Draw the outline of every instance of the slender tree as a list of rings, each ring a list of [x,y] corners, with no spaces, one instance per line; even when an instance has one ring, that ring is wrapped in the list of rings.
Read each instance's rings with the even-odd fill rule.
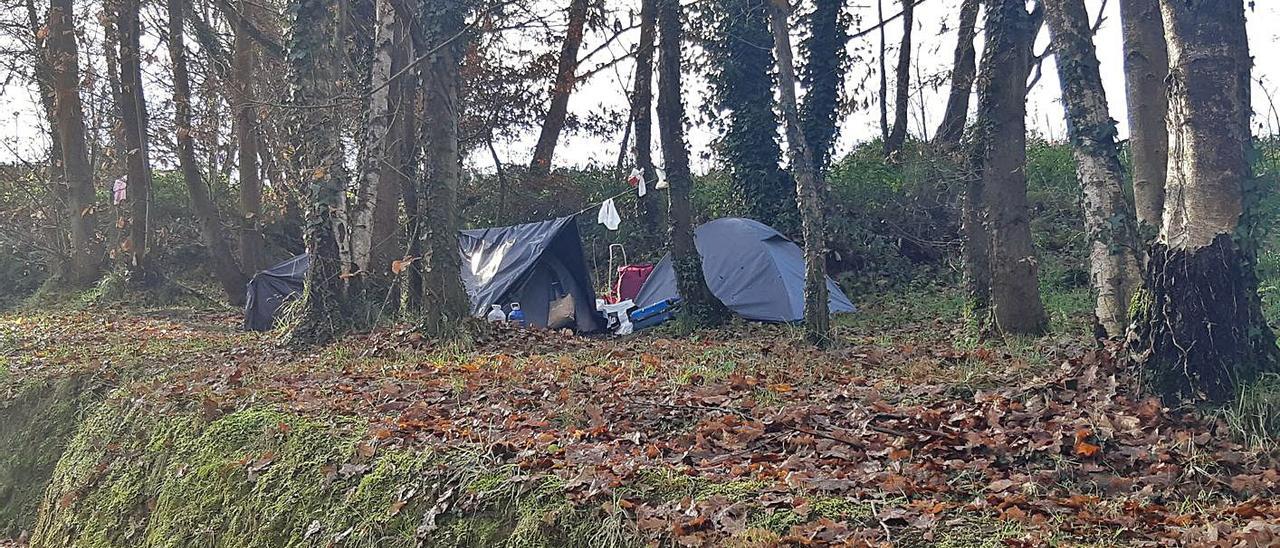
[[[878,90],[879,124],[882,144],[887,144],[889,140],[890,128],[888,114],[888,77],[887,54],[887,44],[885,28],[886,22],[883,9],[884,0],[877,0],[877,27],[879,35],[878,52],[878,73],[879,77]]]
[[[885,156],[889,158],[897,158],[906,142],[910,91],[910,78],[915,0],[902,0],[902,10],[903,34],[899,49],[895,77],[895,109],[893,125],[885,144]]]
[[[684,135],[684,110],[681,85],[681,44],[682,40],[681,9],[679,0],[656,0],[659,39],[658,90],[657,113],[662,150],[669,184],[669,210],[671,257],[676,278],[678,294],[682,297],[685,316],[695,325],[715,325],[723,322],[729,315],[725,306],[708,288],[693,233],[693,219],[690,195],[693,183],[689,168],[688,152]]]
[[[551,100],[535,147],[531,164],[531,173],[535,176],[543,176],[549,173],[557,144],[567,118],[568,103],[577,80],[578,55],[583,39],[588,14],[589,0],[570,0],[567,16],[567,28],[560,54],[551,94]]]
[[[976,50],[974,42],[976,35],[976,23],[980,5],[980,0],[963,0],[960,9],[956,48],[950,78],[950,89],[946,106],[941,123],[933,141],[947,148],[954,148],[959,144],[963,134],[976,72]]]
[[[129,213],[128,230],[122,249],[128,259],[126,265],[131,283],[142,285],[151,283],[155,275],[148,258],[152,194],[148,130],[149,125],[141,67],[141,17],[139,0],[120,0],[117,21],[119,35],[120,93],[118,106],[126,157],[127,195]]]
[[[718,144],[725,159],[732,188],[742,201],[746,215],[762,222],[785,228],[794,224],[794,183],[780,166],[782,152],[778,139],[779,120],[774,110],[774,78],[771,72],[774,60],[770,47],[769,13],[768,0],[717,0],[715,39],[709,44],[713,66],[711,77],[716,107],[726,113],[724,132]]]
[[[815,345],[826,346],[831,340],[826,273],[825,183],[819,179],[815,156],[801,127],[795,89],[797,80],[795,73],[788,20],[791,9],[787,0],[775,0],[771,14],[772,30],[777,61],[781,104],[790,154],[790,165],[797,181],[797,202],[802,218],[805,265],[804,313],[806,338]]]
[[[460,68],[465,42],[459,35],[463,28],[466,9],[465,0],[435,0],[425,7],[427,26],[431,31],[430,42],[437,52],[431,60],[425,86],[427,119],[424,124],[428,175],[427,208],[428,226],[420,228],[425,238],[428,266],[424,275],[423,330],[431,336],[448,336],[454,333],[461,321],[470,316],[470,303],[464,288],[461,275],[461,259],[458,249],[458,234],[461,224],[457,195],[461,177],[461,155],[459,145],[460,90],[462,83]]]
[[[987,0],[986,42],[978,85],[979,94],[978,113],[973,142],[973,176],[980,178],[971,182],[966,199],[971,210],[966,215],[966,225],[975,221],[983,227],[969,225],[966,235],[974,237],[966,254],[974,264],[970,266],[971,277],[979,284],[984,277],[990,281],[985,293],[989,295],[991,328],[1005,334],[1039,334],[1048,328],[1048,320],[1040,296],[1038,282],[1038,265],[1030,229],[1026,183],[1026,84],[1031,67],[1032,47],[1038,26],[1022,0]],[[986,258],[975,256],[975,250],[985,248]],[[980,205],[982,214],[971,211]]]
[[[93,176],[88,154],[82,102],[79,94],[80,76],[73,0],[50,0],[46,46],[54,96],[53,104],[60,149],[62,153],[62,177],[67,189],[66,204],[71,236],[71,258],[61,274],[72,285],[86,284],[97,278],[102,260],[96,237],[96,221]]]
[[[635,136],[634,155],[637,166],[650,188],[657,181],[657,175],[652,156],[653,67],[656,35],[656,12],[655,0],[641,0],[641,20],[639,42],[637,46],[635,82],[632,107]],[[649,192],[637,200],[637,209],[647,238],[652,242],[658,238],[663,219],[660,201],[661,193]]]
[[[1129,302],[1141,283],[1137,228],[1133,210],[1124,190],[1124,175],[1116,142],[1116,122],[1111,119],[1092,40],[1093,34],[1083,0],[1048,0],[1046,4],[1046,21],[1049,28],[1066,111],[1068,132],[1075,156],[1077,176],[1082,189],[1085,227],[1091,243],[1090,264],[1092,283],[1096,298],[1095,316],[1103,332],[1110,337],[1121,337],[1129,325]]]
[[[259,169],[259,154],[258,113],[253,88],[256,71],[257,48],[255,39],[251,35],[252,20],[250,15],[258,13],[258,9],[248,0],[238,0],[238,16],[232,18],[233,38],[230,80],[228,87],[233,119],[232,124],[236,142],[238,191],[240,209],[239,248],[242,269],[246,275],[252,275],[267,266],[263,252],[262,219],[262,185]]]
[[[1168,168],[1162,230],[1150,250],[1146,275],[1150,295],[1139,311],[1134,351],[1154,389],[1171,399],[1226,401],[1236,395],[1238,388],[1262,372],[1280,369],[1280,357],[1275,338],[1262,313],[1255,268],[1258,231],[1251,168],[1250,102],[1251,60],[1248,49],[1243,0],[1204,2],[1160,1],[1169,55],[1169,135],[1171,152]]]
[[[1134,202],[1142,239],[1149,241],[1154,239],[1161,226],[1165,195],[1164,185],[1169,154],[1168,145],[1169,134],[1165,120],[1169,104],[1163,80],[1170,70],[1159,0],[1120,0],[1120,9],[1124,42],[1124,68],[1126,80]]]
[[[356,188],[356,200],[351,210],[351,242],[353,263],[349,269],[366,278],[382,277],[390,265],[371,264],[370,257],[374,243],[373,234],[374,214],[380,198],[387,199],[383,186],[396,187],[395,182],[382,180],[386,151],[390,144],[390,131],[393,115],[391,75],[395,45],[396,13],[390,0],[376,0],[372,63],[369,68],[369,85],[370,91],[366,108],[360,172]]]
[[[808,17],[809,34],[801,41],[801,50],[805,58],[801,82],[806,88],[805,99],[800,111],[800,123],[805,139],[813,153],[814,169],[819,174],[825,173],[831,158],[836,135],[841,99],[841,91],[848,64],[848,56],[845,50],[849,38],[848,23],[842,12],[845,3],[840,0],[815,0],[813,10]]]
[[[311,344],[327,342],[345,329],[348,322],[336,224],[343,203],[348,176],[344,164],[336,111],[330,106],[337,94],[335,84],[339,73],[335,40],[337,25],[335,7],[330,0],[294,0],[292,29],[288,38],[289,80],[293,83],[290,96],[292,158],[297,188],[308,188],[305,224],[303,236],[310,263],[305,279],[301,305],[301,318],[288,337],[295,344]]]
[[[245,285],[247,280],[236,263],[225,238],[217,207],[210,195],[209,189],[202,178],[195,153],[192,123],[190,81],[184,37],[184,16],[186,9],[184,0],[168,0],[168,44],[173,73],[173,89],[177,150],[180,168],[190,199],[192,210],[200,225],[200,232],[206,251],[208,267],[222,286],[230,302],[238,307],[246,300]]]

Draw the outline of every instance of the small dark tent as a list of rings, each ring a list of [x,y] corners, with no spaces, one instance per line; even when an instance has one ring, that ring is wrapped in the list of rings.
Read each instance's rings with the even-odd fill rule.
[[[537,326],[574,329],[580,332],[600,331],[604,325],[595,308],[595,294],[587,268],[576,223],[572,216],[545,221],[511,226],[460,231],[459,238],[463,282],[471,300],[473,315],[484,316],[493,304],[502,305],[508,312],[510,303],[519,302],[528,323]],[[264,331],[272,329],[277,310],[288,299],[301,293],[308,260],[304,253],[258,274],[249,282],[245,318],[245,329]]]
[[[739,218],[722,218],[701,225],[695,231],[695,244],[702,259],[703,269],[709,289],[730,309],[745,319],[774,322],[790,322],[803,320],[805,265],[801,248],[768,225],[752,220]],[[637,306],[644,308],[678,296],[671,258],[668,254],[658,264],[635,299]],[[854,312],[855,308],[848,298],[832,280],[828,277],[829,307],[832,314]]]

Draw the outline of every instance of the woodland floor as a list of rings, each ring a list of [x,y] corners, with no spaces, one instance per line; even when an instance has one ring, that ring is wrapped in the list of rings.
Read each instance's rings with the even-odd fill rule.
[[[534,482],[554,475],[567,500],[623,522],[628,534],[657,544],[740,546],[867,544],[964,546],[997,545],[1184,545],[1265,546],[1280,542],[1280,481],[1275,444],[1240,445],[1220,413],[1167,408],[1141,391],[1113,350],[1096,348],[1070,316],[1055,314],[1056,334],[1034,339],[978,342],[962,325],[956,296],[937,289],[862,305],[859,315],[838,321],[839,346],[823,353],[803,346],[794,328],[743,323],[682,338],[660,330],[622,339],[580,338],[561,333],[504,330],[486,334],[466,346],[434,347],[403,327],[389,327],[300,354],[281,347],[273,334],[241,333],[238,314],[185,309],[97,309],[0,315],[0,400],[28,381],[87,373],[150,403],[158,412],[195,408],[210,417],[267,404],[303,416],[340,416],[366,424],[369,451],[467,446],[519,471],[509,482]]]

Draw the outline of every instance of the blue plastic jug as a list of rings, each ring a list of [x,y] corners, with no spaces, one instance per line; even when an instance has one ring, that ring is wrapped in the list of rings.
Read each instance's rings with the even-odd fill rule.
[[[521,309],[519,303],[511,303],[510,307],[511,310],[507,317],[507,320],[519,327],[525,327],[526,324],[525,319],[525,314]]]

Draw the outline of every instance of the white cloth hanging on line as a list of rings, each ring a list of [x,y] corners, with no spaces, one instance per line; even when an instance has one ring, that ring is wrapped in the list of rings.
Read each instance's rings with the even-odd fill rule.
[[[603,201],[597,216],[597,221],[608,229],[612,231],[618,230],[621,219],[616,207],[612,198]]]
[[[665,189],[669,188],[669,184],[664,170],[660,168],[655,168],[658,180],[655,186],[655,189]]]

